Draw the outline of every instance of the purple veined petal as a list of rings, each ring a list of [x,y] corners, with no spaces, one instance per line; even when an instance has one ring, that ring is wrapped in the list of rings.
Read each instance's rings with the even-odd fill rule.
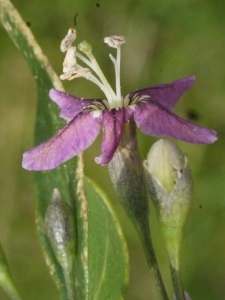
[[[66,120],[71,120],[78,114],[86,107],[90,104],[92,104],[94,100],[83,100],[66,93],[53,89],[51,89],[49,93],[49,97],[61,108],[60,117],[64,118]]]
[[[76,155],[90,146],[94,141],[99,133],[100,129],[100,125],[101,117],[94,117],[91,111],[87,110],[77,116],[67,124],[64,128],[57,132],[58,133],[42,144],[24,153],[22,167],[28,170],[34,170],[38,171],[43,170],[49,170],[54,168]]]
[[[138,102],[134,114],[135,122],[142,132],[148,135],[153,136],[169,136],[179,140],[185,141],[190,143],[203,144],[208,144],[212,143],[217,139],[216,132],[212,130],[196,125],[181,118],[176,115],[166,108],[150,100],[148,101]]]
[[[118,146],[122,136],[124,126],[126,122],[130,119],[133,114],[134,111],[128,107],[124,107],[118,109],[104,110],[102,114],[103,132],[103,136],[101,148],[101,154],[100,156],[95,158],[95,160],[98,164],[105,165],[109,163],[113,156]]]
[[[136,94],[137,92],[140,96],[142,95],[146,95],[150,96],[152,100],[156,101],[167,108],[171,110],[179,99],[181,95],[191,87],[195,81],[195,77],[193,76],[191,77],[187,77],[173,82],[168,84],[161,84],[153,86],[148,87],[135,92]]]

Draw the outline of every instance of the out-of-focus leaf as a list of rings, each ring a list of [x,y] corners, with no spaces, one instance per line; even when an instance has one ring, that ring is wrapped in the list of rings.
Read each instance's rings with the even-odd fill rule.
[[[16,10],[8,0],[0,0],[0,19],[3,25],[16,45],[21,51],[26,59],[37,82],[38,92],[37,117],[35,135],[35,145],[39,144],[54,134],[57,130],[63,126],[64,122],[59,117],[59,111],[56,105],[52,103],[48,96],[49,90],[53,87],[63,91],[61,83],[41,49],[35,40],[31,32]],[[62,196],[70,205],[74,209],[75,190],[76,186],[75,177],[76,157],[68,162],[62,165],[54,170],[45,172],[36,172],[35,176],[37,200],[36,205],[36,220],[38,236],[43,250],[46,261],[50,269],[50,272],[59,291],[62,299],[67,299],[62,269],[56,259],[46,235],[44,220],[45,211],[50,200],[54,188],[58,188]]]
[[[17,290],[15,286],[11,277],[8,264],[2,247],[0,243],[0,284],[12,300],[19,300],[21,299]]]
[[[123,299],[126,289],[128,278],[128,254],[125,240],[121,228],[114,212],[107,197],[103,192],[94,182],[87,178],[85,178],[85,190],[88,201],[88,258],[89,280],[89,295],[88,299],[96,300],[103,299]]]

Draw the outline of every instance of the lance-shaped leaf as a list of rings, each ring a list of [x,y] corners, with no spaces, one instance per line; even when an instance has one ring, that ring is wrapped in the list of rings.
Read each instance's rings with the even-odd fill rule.
[[[116,300],[123,299],[126,289],[128,278],[128,271],[127,267],[128,263],[128,256],[126,244],[121,228],[114,212],[110,204],[109,200],[100,188],[92,181],[86,178],[84,182],[89,205],[88,213],[89,217],[89,224],[88,228],[89,232],[88,245],[88,253],[89,283],[89,295],[88,299],[96,300],[103,299],[114,299]]]
[[[5,0],[0,0],[0,18],[3,25],[9,34],[15,44],[23,54],[29,65],[37,84],[38,93],[37,116],[35,134],[35,144],[39,144],[43,139],[52,135],[54,131],[59,129],[65,123],[58,118],[58,108],[53,105],[49,105],[49,90],[53,87],[63,91],[61,83],[51,66],[47,58],[45,57],[30,30],[17,11],[9,1]],[[45,212],[48,204],[51,198],[53,189],[58,188],[61,192],[64,199],[70,204],[75,197],[74,187],[73,189],[76,159],[60,167],[51,172],[35,172],[36,196],[36,220],[38,236],[47,262],[50,269],[50,272],[59,291],[62,299],[67,299],[65,284],[61,267],[57,261],[53,252],[46,234],[44,220]]]

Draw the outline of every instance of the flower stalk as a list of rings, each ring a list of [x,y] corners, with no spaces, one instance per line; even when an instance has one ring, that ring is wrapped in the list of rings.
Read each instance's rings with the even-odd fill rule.
[[[113,157],[108,166],[111,180],[121,202],[127,214],[131,220],[136,230],[141,241],[151,274],[159,296],[160,300],[168,300],[168,298],[157,263],[152,243],[149,227],[149,209],[147,188],[146,186],[145,177],[141,160],[138,150],[136,132],[135,124],[132,118],[130,122],[125,125],[121,141]]]

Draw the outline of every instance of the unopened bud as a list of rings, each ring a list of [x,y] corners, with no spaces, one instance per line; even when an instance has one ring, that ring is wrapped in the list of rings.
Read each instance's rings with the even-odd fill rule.
[[[70,28],[66,36],[62,41],[60,46],[60,50],[63,52],[65,52],[69,50],[69,49],[72,45],[72,44],[76,38],[76,30],[72,28]]]
[[[159,220],[161,229],[164,236],[169,254],[171,266],[177,269],[179,262],[179,253],[183,231],[184,224],[185,224],[190,207],[193,189],[193,185],[191,173],[187,158],[173,142],[161,139],[152,146],[152,147],[148,155],[147,161],[144,162],[146,173],[147,184],[150,195],[154,203]]]
[[[110,47],[118,49],[121,45],[125,43],[125,37],[123,36],[116,35],[109,37],[105,37],[104,40],[104,42],[108,44]]]
[[[59,189],[54,189],[52,199],[49,205],[45,215],[45,222],[47,234],[48,237],[53,250],[58,261],[63,268],[64,274],[68,274],[73,273],[72,271],[74,267],[75,259],[75,243],[76,239],[75,230],[75,224],[74,215],[69,205],[64,201],[62,199],[58,190]]]
[[[177,204],[173,201],[180,199],[181,205],[187,202],[189,203],[192,195],[192,189],[193,185],[191,173],[188,162],[187,156],[180,151],[180,150],[173,142],[161,139],[155,143],[150,150],[144,165],[146,171],[148,186],[149,191],[152,198],[156,205],[162,205],[165,209],[167,206],[168,210],[171,206]]]
[[[154,176],[158,183],[162,185],[166,191],[170,194],[181,177],[184,170],[184,167],[187,162],[187,158],[180,150],[175,144],[167,140],[161,139],[155,143],[151,148],[148,154],[147,159],[145,166],[151,175]]]
[[[140,156],[138,152],[136,131],[133,119],[130,122],[125,125],[123,135],[120,144],[108,166],[111,180],[117,193],[119,198],[127,213],[134,223],[137,224],[146,222],[148,224],[149,211],[148,200],[148,194],[146,185],[144,172]],[[145,229],[148,230],[149,226]]]

